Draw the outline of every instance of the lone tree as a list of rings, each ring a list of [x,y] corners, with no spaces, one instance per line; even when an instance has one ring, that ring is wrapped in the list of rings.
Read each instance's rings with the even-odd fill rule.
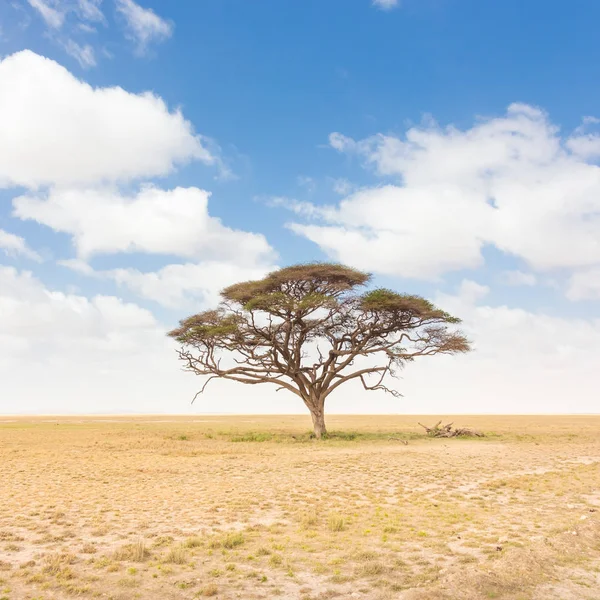
[[[208,378],[197,395],[202,393],[212,379],[221,378],[248,384],[273,384],[300,397],[311,413],[315,437],[320,438],[326,434],[324,407],[326,398],[344,383],[358,378],[366,390],[381,390],[400,396],[398,392],[386,387],[387,377],[394,377],[398,369],[418,356],[469,352],[469,341],[460,333],[448,328],[461,322],[419,296],[400,294],[387,289],[359,290],[372,279],[369,274],[338,264],[315,263],[286,267],[268,274],[264,279],[231,285],[221,292],[222,300],[218,307],[189,317],[168,335],[180,342],[179,356],[188,371]]]

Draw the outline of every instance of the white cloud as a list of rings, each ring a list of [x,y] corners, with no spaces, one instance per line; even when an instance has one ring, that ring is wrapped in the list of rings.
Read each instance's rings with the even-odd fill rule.
[[[277,267],[264,265],[246,266],[233,263],[207,261],[197,264],[190,263],[169,265],[155,272],[141,272],[135,269],[118,269],[102,272],[101,276],[107,277],[128,288],[139,296],[159,303],[170,308],[184,309],[196,312],[202,309],[216,306],[220,300],[219,293],[223,288],[236,282],[261,278]]]
[[[485,296],[472,293],[473,287],[480,288],[479,284],[466,279],[459,287],[456,295],[438,294],[434,302],[463,319],[464,330],[474,343],[475,350],[468,359],[475,363],[491,360],[500,368],[506,370],[514,368],[525,371],[531,367],[531,381],[544,382],[538,371],[556,369],[563,373],[574,370],[577,365],[585,366],[591,369],[600,357],[600,320],[557,317],[502,305],[498,306],[478,304]]]
[[[482,249],[487,245],[524,260],[533,270],[572,269],[600,264],[600,167],[575,154],[543,111],[527,105],[512,104],[504,117],[479,120],[472,128],[463,131],[451,126],[442,128],[433,123],[409,129],[403,138],[380,134],[357,142],[338,133],[330,135],[330,143],[336,150],[355,154],[380,175],[399,179],[401,183],[363,189],[342,200],[338,205],[319,209],[324,218],[321,224],[291,224],[293,230],[320,245],[327,254],[343,262],[384,274],[432,279],[450,271],[483,265]]]
[[[2,393],[0,397],[0,413],[40,412],[47,414],[70,412],[98,412],[175,410],[190,410],[189,402],[197,381],[182,378],[172,343],[165,336],[165,328],[159,325],[149,311],[111,296],[96,296],[92,298],[49,289],[29,273],[0,266],[0,377],[2,381]]]
[[[584,159],[596,159],[600,157],[600,135],[589,130],[600,124],[600,119],[592,116],[587,116],[582,119],[582,124],[577,127],[566,143],[567,147],[576,155]]]
[[[75,189],[51,190],[47,196],[22,196],[13,200],[14,215],[22,219],[32,220],[71,235],[79,258],[86,259],[94,255],[128,252],[140,252],[196,258],[207,260],[228,259],[243,265],[251,265],[272,254],[271,248],[263,235],[231,229],[223,225],[219,219],[210,216],[208,212],[209,192],[196,188],[176,188],[170,191],[147,186],[134,196],[126,196],[113,189]]]
[[[95,22],[104,22],[105,18],[100,8],[103,0],[77,0],[76,9],[79,15],[83,20]]]
[[[355,190],[355,186],[351,182],[343,178],[333,179],[332,185],[333,191],[338,194],[344,196],[348,195]]]
[[[74,15],[83,22],[105,22],[105,18],[100,8],[103,0],[27,0],[31,7],[35,9],[43,19],[49,28],[57,30],[62,28],[66,20],[69,15]]]
[[[474,344],[475,351],[463,357],[437,357],[428,362],[422,361],[409,365],[403,374],[404,399],[400,402],[406,411],[415,412],[435,406],[437,413],[510,413],[597,412],[598,362],[600,358],[600,319],[561,318],[510,307],[481,304],[482,296],[473,295],[474,282],[464,281],[455,295],[438,294],[435,301],[439,306],[462,318],[464,331]]]
[[[21,338],[25,342],[20,346],[39,349],[39,359],[52,357],[52,348],[67,347],[75,341],[81,350],[111,351],[126,352],[126,344],[120,345],[131,331],[152,332],[157,328],[157,323],[150,312],[133,304],[128,304],[115,297],[98,295],[91,299],[84,297],[47,289],[30,272],[20,272],[13,268],[0,265],[0,331],[2,335]]]
[[[128,36],[136,43],[138,53],[143,54],[146,50],[149,44],[153,42],[159,42],[169,38],[173,32],[173,25],[159,16],[150,9],[144,8],[132,0],[116,0],[117,11],[124,17],[128,31]]]
[[[67,268],[79,274],[94,277],[100,276],[88,263],[81,259],[77,258],[72,258],[70,259],[62,259],[57,261],[57,265],[58,264]]]
[[[239,385],[215,382],[208,395],[198,399],[192,407],[191,401],[200,384],[199,379],[182,372],[175,350],[176,344],[164,334],[169,328],[158,323],[149,311],[112,296],[86,296],[49,289],[31,274],[0,266],[0,379],[3,383],[0,398],[0,414],[131,413],[188,413],[240,411],[245,412],[300,412],[303,405],[291,394],[282,402],[281,395],[265,389],[244,387],[241,394]]]
[[[399,5],[399,0],[372,0],[372,4],[375,6],[384,10],[389,10]]]
[[[513,286],[533,286],[537,284],[537,278],[534,274],[530,273],[525,273],[521,271],[517,270],[511,271],[505,271],[500,274],[500,281],[506,285]]]
[[[488,208],[484,207],[471,213],[471,222],[455,218],[456,214],[468,212],[473,205],[472,198],[455,190],[421,190],[408,194],[401,188],[393,186],[361,190],[342,202],[337,211],[322,212],[325,217],[333,225],[318,225],[290,224],[291,229],[316,243],[333,259],[367,270],[374,270],[380,273],[410,277],[434,279],[444,272],[468,267],[475,268],[483,264],[480,239],[472,234],[473,221],[484,222]],[[445,247],[447,251],[440,251],[440,247]]]
[[[269,272],[275,270],[277,266],[263,262],[252,264],[238,264],[234,262],[216,261],[204,261],[197,263],[171,264],[154,271],[145,272],[132,268],[119,268],[108,270],[94,270],[91,265],[80,259],[58,260],[59,264],[87,277],[92,277],[98,280],[111,280],[128,289],[141,298],[154,301],[168,308],[195,311],[216,306],[220,300],[219,294],[222,289],[236,282],[262,278]]]
[[[215,164],[219,161],[206,149],[200,136],[194,134],[192,125],[177,111],[171,112],[161,98],[151,93],[133,94],[119,88],[95,88],[77,79],[58,63],[29,51],[22,51],[6,58],[0,62],[0,176],[0,187],[23,186],[30,188],[53,184],[62,186],[134,179],[168,174],[179,164],[196,159],[208,164]]]
[[[41,261],[41,257],[34,250],[30,249],[23,238],[0,229],[0,250],[2,250],[8,255],[19,255],[32,260],[39,262]]]
[[[65,15],[62,11],[52,6],[44,0],[28,0],[29,4],[37,11],[48,26],[54,29],[60,29],[64,23]]]
[[[595,300],[600,299],[600,267],[576,272],[570,277],[567,288],[567,297],[572,300]]]
[[[567,142],[568,148],[576,155],[584,159],[591,159],[600,157],[600,136],[593,134],[587,134],[585,135],[577,135],[570,138]]]
[[[87,44],[82,46],[71,39],[68,39],[64,45],[66,52],[78,61],[83,68],[89,68],[97,65],[96,61],[95,53],[91,45]]]
[[[195,413],[206,411],[247,413],[302,412],[304,407],[291,395],[277,394],[266,388],[217,383],[191,407],[190,401],[200,381],[181,371],[172,342],[165,337],[165,330],[146,309],[111,296],[85,296],[48,289],[31,274],[0,266],[0,373],[3,393],[0,397],[0,413],[146,412]],[[597,366],[600,355],[600,321],[560,318],[515,308],[485,304],[488,288],[472,281],[464,281],[455,295],[437,294],[436,303],[464,319],[464,328],[475,344],[476,351],[466,356],[425,359],[408,365],[396,385],[405,397],[396,399],[384,394],[366,394],[357,386],[346,386],[327,403],[330,412],[469,413],[597,412]]]
[[[96,23],[108,24],[100,7],[103,0],[28,0],[31,7],[41,15],[48,28],[45,36],[61,47],[85,69],[96,66],[97,62],[94,49],[91,44],[75,42],[73,35],[96,33]]]
[[[326,217],[328,216],[327,209],[324,209],[309,202],[294,200],[296,199],[281,196],[277,196],[266,199],[266,204],[271,207],[282,207],[293,212],[297,215],[309,218]]]

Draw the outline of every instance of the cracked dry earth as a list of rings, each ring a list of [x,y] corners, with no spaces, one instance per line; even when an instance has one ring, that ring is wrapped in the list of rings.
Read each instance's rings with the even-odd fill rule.
[[[0,600],[44,600],[74,598],[146,599],[239,598],[406,600],[503,598],[541,600],[599,599],[600,583],[600,417],[454,417],[455,425],[475,427],[490,434],[480,440],[437,440],[423,437],[417,421],[436,422],[435,417],[329,417],[330,430],[358,432],[317,443],[307,438],[308,420],[302,417],[0,418]]]

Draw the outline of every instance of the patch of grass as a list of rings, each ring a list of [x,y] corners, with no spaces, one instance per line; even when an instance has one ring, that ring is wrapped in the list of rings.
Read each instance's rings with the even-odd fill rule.
[[[158,536],[154,541],[152,545],[153,547],[158,548],[171,545],[174,541],[174,538],[171,536]]]
[[[317,511],[313,510],[308,512],[303,515],[301,523],[304,528],[307,529],[314,527],[319,523],[319,517]]]
[[[328,519],[328,527],[330,531],[335,532],[339,532],[343,531],[346,527],[346,521],[344,517],[338,514],[331,514]]]
[[[5,545],[5,551],[10,552],[18,552],[22,549],[21,548],[19,545],[12,543]]]
[[[219,592],[218,586],[215,584],[209,584],[203,588],[199,593],[197,596],[208,597],[212,597],[216,596]]]
[[[369,561],[359,567],[358,574],[363,577],[370,577],[380,575],[386,572],[386,567],[382,563],[375,561]]]
[[[46,574],[58,577],[68,578],[71,573],[69,566],[75,563],[76,559],[74,555],[67,553],[54,553],[44,557],[43,565],[43,572]]]
[[[232,549],[242,545],[245,543],[245,539],[244,535],[240,532],[232,533],[225,536],[225,537],[222,541],[222,546],[227,549]]]
[[[114,560],[120,561],[143,562],[149,558],[151,554],[146,545],[145,541],[139,538],[136,542],[124,545],[116,550],[113,555]]]
[[[270,433],[264,432],[259,433],[253,432],[249,432],[242,434],[234,435],[230,436],[229,440],[234,443],[245,442],[267,442],[275,440],[275,435]]]
[[[186,548],[182,545],[178,545],[169,549],[167,553],[164,558],[164,562],[171,564],[184,564],[188,562],[188,556]]]
[[[185,548],[194,548],[201,547],[203,544],[203,540],[201,537],[197,536],[194,536],[187,538],[184,543]]]
[[[117,583],[120,587],[132,588],[139,587],[140,583],[138,579],[133,578],[129,577],[125,577],[118,580]]]
[[[283,564],[283,558],[281,555],[277,554],[273,554],[270,556],[269,563],[273,566],[279,566]]]

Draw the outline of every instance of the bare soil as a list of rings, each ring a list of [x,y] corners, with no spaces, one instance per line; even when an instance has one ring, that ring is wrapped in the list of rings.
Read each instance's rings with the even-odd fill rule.
[[[332,439],[317,442],[309,438],[310,417],[79,417],[0,418],[0,600],[45,600],[71,598],[147,599],[238,598],[406,600],[447,599],[594,600],[600,596],[600,417],[443,416],[444,421],[486,432],[484,439],[429,439],[417,422],[433,424],[442,416],[328,417]]]

